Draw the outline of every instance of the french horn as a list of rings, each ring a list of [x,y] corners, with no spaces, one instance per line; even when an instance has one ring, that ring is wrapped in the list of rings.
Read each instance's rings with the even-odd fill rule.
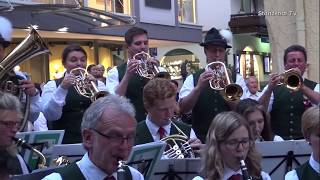
[[[25,61],[41,54],[50,53],[49,49],[35,29],[31,27],[31,31],[23,41],[0,62],[0,90],[13,94],[19,97],[25,96],[24,105],[25,105],[24,110],[24,117],[18,131],[23,131],[25,128],[30,110],[30,97],[22,92],[21,88],[18,88],[20,79],[17,77],[13,71],[13,68],[18,65]],[[22,98],[19,99],[22,101]]]
[[[302,84],[303,80],[300,74],[294,69],[290,69],[280,74],[281,79],[279,84],[278,82],[278,85],[285,85],[286,87],[287,88],[294,91],[298,91],[300,88]]]
[[[243,93],[241,86],[231,82],[228,71],[224,63],[217,61],[216,62],[212,62],[206,65],[205,70],[206,71],[211,71],[213,74],[212,78],[209,80],[209,84],[212,89],[220,91],[220,92],[222,96],[225,100],[230,101],[239,100]]]
[[[148,79],[152,79],[158,75],[160,71],[157,66],[156,66],[149,61],[151,58],[151,56],[147,53],[143,51],[142,52],[136,53],[133,57],[134,60],[138,60],[139,61],[139,65],[137,71],[137,72],[140,76]]]
[[[82,68],[78,67],[80,68],[71,69],[70,74],[73,74],[76,78],[75,83],[74,81],[74,86],[78,94],[88,98],[93,102],[94,101],[101,97],[107,96],[109,93],[105,91],[100,91],[97,87],[95,83],[95,82],[88,80],[87,76],[89,74],[86,69]]]
[[[163,154],[164,155],[170,159],[178,159],[191,158],[195,158],[195,154],[193,150],[188,142],[189,138],[175,123],[171,121],[172,126],[173,126],[178,130],[179,134],[175,134],[173,135],[167,136],[161,139],[161,141],[165,142],[167,145],[166,149]]]

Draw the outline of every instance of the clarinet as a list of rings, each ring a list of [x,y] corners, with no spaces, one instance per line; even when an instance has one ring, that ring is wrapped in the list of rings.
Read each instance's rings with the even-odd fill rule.
[[[125,180],[125,172],[124,168],[125,164],[125,161],[119,160],[118,162],[117,177],[118,180]]]
[[[240,167],[242,174],[243,180],[253,180],[251,176],[249,175],[248,170],[247,168],[244,160],[240,160]]]

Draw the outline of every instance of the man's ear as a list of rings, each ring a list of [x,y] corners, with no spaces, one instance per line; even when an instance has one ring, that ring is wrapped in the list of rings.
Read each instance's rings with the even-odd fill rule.
[[[83,145],[86,149],[90,149],[93,145],[93,137],[94,139],[93,132],[91,130],[86,128],[87,129],[83,129],[82,131],[82,135]]]

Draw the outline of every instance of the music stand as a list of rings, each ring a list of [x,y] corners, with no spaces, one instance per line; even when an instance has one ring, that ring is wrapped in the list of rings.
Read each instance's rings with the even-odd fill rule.
[[[201,162],[200,158],[188,158],[184,159],[161,159],[156,168],[154,175],[154,180],[176,180],[174,179],[183,180],[190,180],[197,175],[199,175],[200,170]]]
[[[164,149],[166,145],[164,142],[158,141],[160,142],[154,142],[143,144],[137,145],[133,147],[128,159],[128,163],[127,164],[137,169],[143,174],[146,180],[150,179],[154,179],[152,177],[155,167],[158,163],[163,153]]]
[[[262,165],[263,171],[268,172],[272,179],[284,179],[285,174],[289,171],[297,167],[301,164],[305,162],[309,159],[311,152],[310,146],[308,144],[305,140],[290,140],[288,141],[281,141],[275,142],[273,141],[257,142],[256,145],[257,150],[261,153],[263,158],[262,161]]]
[[[53,146],[51,156],[51,160],[53,160],[61,156],[66,156],[70,162],[73,162],[81,159],[86,152],[86,151],[83,146],[82,143],[77,143],[79,144],[65,144],[57,145]]]

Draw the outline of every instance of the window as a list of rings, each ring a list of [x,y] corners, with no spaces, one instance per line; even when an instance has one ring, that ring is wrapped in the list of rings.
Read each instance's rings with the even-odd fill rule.
[[[178,16],[179,21],[183,23],[196,23],[196,15],[195,0],[178,0],[179,13]]]
[[[89,7],[97,9],[104,11],[116,13],[127,14],[125,15],[130,15],[130,0],[87,0],[88,4],[88,8]]]

